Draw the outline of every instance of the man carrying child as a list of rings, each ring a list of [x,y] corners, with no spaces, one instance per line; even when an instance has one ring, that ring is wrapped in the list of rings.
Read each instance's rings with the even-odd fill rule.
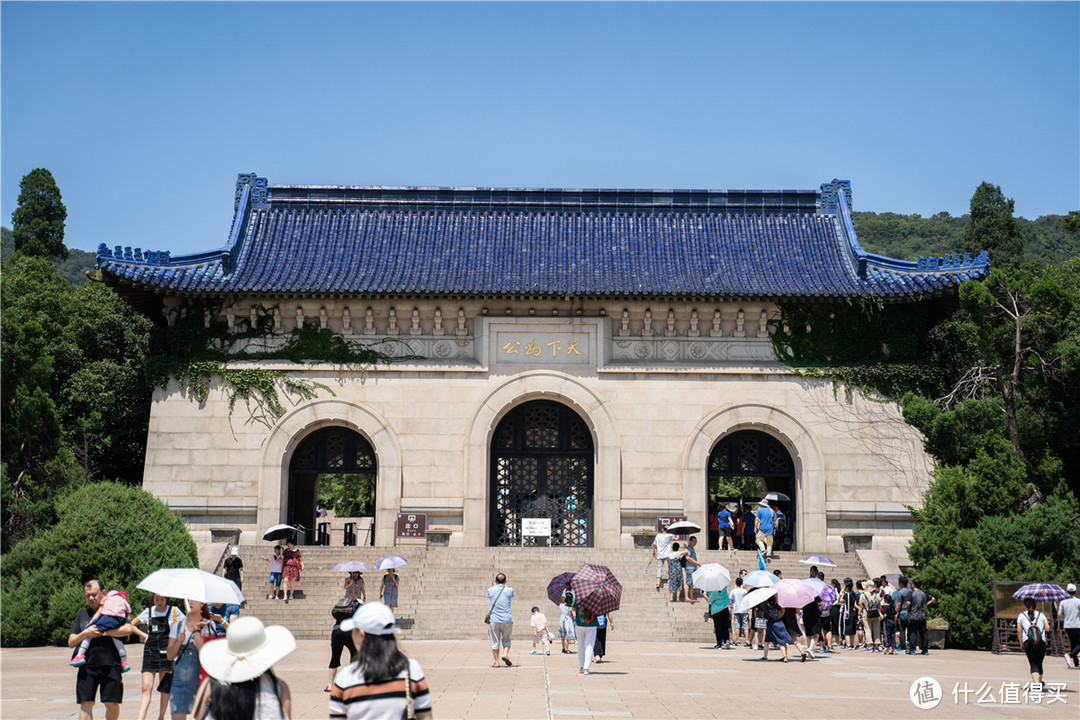
[[[121,657],[114,644],[113,638],[125,638],[133,632],[130,623],[126,623],[112,630],[104,631],[90,621],[100,608],[105,596],[103,584],[97,579],[92,579],[84,585],[84,594],[87,607],[76,616],[67,642],[70,648],[78,648],[84,640],[91,640],[85,652],[85,663],[79,666],[76,687],[76,700],[80,707],[79,720],[92,720],[96,696],[100,695],[100,700],[104,704],[106,720],[117,720],[119,716],[119,706],[123,699],[123,687]]]

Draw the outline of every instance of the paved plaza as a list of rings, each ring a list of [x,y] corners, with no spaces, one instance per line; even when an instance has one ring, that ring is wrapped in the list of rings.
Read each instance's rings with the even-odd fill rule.
[[[1037,702],[1022,689],[1028,676],[1025,657],[953,650],[939,651],[926,657],[891,656],[855,651],[830,654],[817,662],[771,661],[781,655],[771,651],[769,663],[757,661],[761,653],[743,649],[715,652],[709,644],[629,641],[622,626],[609,635],[608,656],[587,676],[578,675],[577,658],[554,650],[552,656],[529,655],[529,644],[516,643],[511,654],[515,666],[492,668],[485,626],[478,624],[476,641],[402,641],[402,650],[421,661],[432,688],[436,718],[539,720],[561,718],[646,718],[682,720],[741,717],[788,718],[916,717],[965,718],[1080,718],[1080,671],[1068,670],[1062,658],[1047,658],[1047,683],[1066,683],[1061,693],[1047,693]],[[78,717],[74,697],[75,670],[68,667],[69,649],[49,648],[3,649],[0,715],[6,720]],[[326,718],[328,643],[307,639],[275,669],[292,688],[295,719]],[[940,705],[920,711],[909,696],[913,683],[924,677],[934,678],[941,687]],[[126,698],[120,718],[137,718],[140,675],[134,671],[125,676]],[[129,646],[132,667],[141,666],[142,645]]]

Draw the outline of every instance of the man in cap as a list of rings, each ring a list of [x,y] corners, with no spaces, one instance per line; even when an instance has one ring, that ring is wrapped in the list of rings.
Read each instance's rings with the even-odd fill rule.
[[[239,546],[232,546],[230,557],[224,561],[222,573],[225,578],[234,582],[241,591],[244,577],[243,563],[242,559],[238,556]]]
[[[758,502],[759,507],[755,514],[755,537],[758,548],[767,562],[772,554],[774,529],[774,517],[773,512],[769,505],[768,501],[764,499]]]
[[[1067,592],[1072,596],[1059,604],[1058,617],[1063,619],[1063,626],[1071,646],[1065,657],[1068,667],[1080,670],[1080,659],[1078,655],[1080,651],[1080,598],[1076,597],[1077,586],[1073,583],[1069,583],[1066,588]]]

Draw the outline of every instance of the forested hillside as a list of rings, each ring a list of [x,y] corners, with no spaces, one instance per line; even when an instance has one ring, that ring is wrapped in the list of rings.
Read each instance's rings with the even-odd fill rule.
[[[955,217],[943,212],[924,219],[918,214],[904,215],[892,213],[854,212],[852,218],[860,244],[868,251],[896,258],[912,260],[919,256],[931,257],[963,252],[963,235],[968,216]],[[1024,260],[1038,260],[1045,264],[1058,263],[1080,255],[1080,234],[1065,232],[1062,227],[1062,215],[1047,215],[1034,220],[1017,218],[1024,241]]]
[[[66,260],[54,260],[60,275],[66,279],[74,287],[78,287],[87,281],[86,271],[93,269],[96,263],[96,257],[94,253],[69,248],[69,254]],[[1,227],[0,232],[0,240],[2,240],[2,259],[5,264],[14,251],[14,240],[12,231],[6,227]]]

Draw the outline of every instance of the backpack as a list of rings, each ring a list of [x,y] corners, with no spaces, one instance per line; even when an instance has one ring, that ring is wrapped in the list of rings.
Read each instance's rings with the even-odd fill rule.
[[[876,618],[880,617],[880,606],[879,597],[871,592],[868,596],[868,601],[867,618]]]
[[[1028,629],[1028,641],[1036,645],[1045,644],[1046,640],[1045,633],[1043,630],[1039,621],[1043,617],[1041,613],[1038,613]]]

